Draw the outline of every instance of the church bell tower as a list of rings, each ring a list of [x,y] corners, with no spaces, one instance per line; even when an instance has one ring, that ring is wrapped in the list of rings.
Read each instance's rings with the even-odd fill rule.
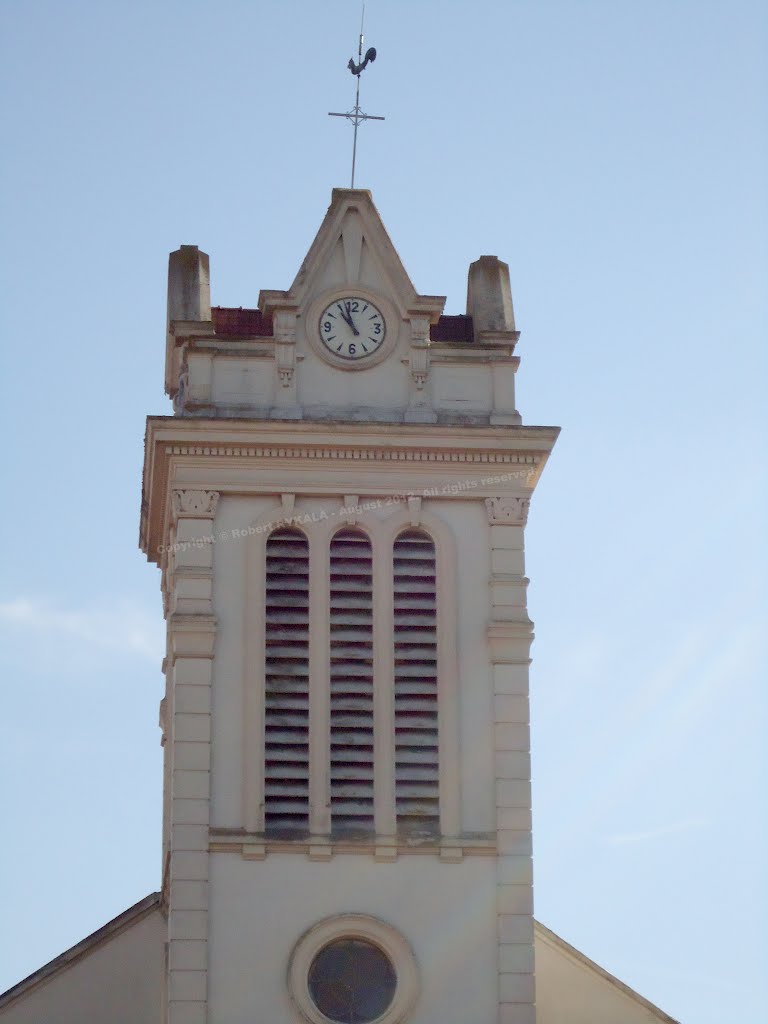
[[[167,626],[166,693],[160,709],[164,748],[164,903],[167,913],[165,1024],[535,1024],[528,679],[532,624],[527,615],[523,541],[529,501],[559,431],[523,424],[515,406],[516,332],[507,265],[486,255],[469,266],[466,315],[445,316],[443,297],[416,293],[367,190],[338,190],[293,283],[287,290],[261,290],[257,309],[211,307],[208,256],[189,244],[170,255],[165,383],[175,414],[148,418],[141,527],[141,548],[160,569]]]

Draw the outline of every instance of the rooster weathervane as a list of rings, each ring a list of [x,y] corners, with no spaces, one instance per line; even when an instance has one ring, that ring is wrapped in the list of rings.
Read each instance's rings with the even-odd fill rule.
[[[385,120],[383,116],[370,115],[363,112],[360,106],[360,76],[368,65],[376,60],[377,52],[374,47],[368,48],[363,58],[365,2],[363,2],[358,54],[358,62],[355,63],[354,58],[350,58],[347,66],[352,75],[356,77],[356,92],[355,105],[350,111],[343,113],[329,112],[329,116],[344,117],[354,125],[351,182],[351,188],[354,188],[355,180],[356,156],[358,128],[363,121],[370,120]]]

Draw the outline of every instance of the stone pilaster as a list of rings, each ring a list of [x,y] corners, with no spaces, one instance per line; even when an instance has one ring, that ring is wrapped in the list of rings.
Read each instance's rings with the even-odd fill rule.
[[[535,1024],[530,752],[528,673],[532,626],[527,614],[523,535],[528,506],[528,498],[505,497],[487,499],[491,541],[491,579],[492,615],[488,630],[494,689],[494,748],[498,858],[497,863],[497,924],[498,930],[499,1024]]]
[[[284,310],[278,309],[273,315],[274,348],[275,352],[275,367],[277,378],[274,405],[272,409],[272,415],[280,419],[300,419],[302,414],[298,401],[296,374],[296,337],[297,321],[295,309]]]
[[[413,316],[411,320],[411,338],[408,365],[410,377],[409,403],[404,416],[405,422],[436,422],[437,416],[431,405],[427,387],[429,375],[429,318]]]
[[[208,862],[210,807],[212,663],[216,624],[212,606],[213,564],[213,524],[219,493],[192,489],[172,492],[175,530],[169,577],[169,638],[168,665],[171,682],[169,715],[171,758],[169,909],[168,921],[167,1024],[205,1024],[207,1016]]]

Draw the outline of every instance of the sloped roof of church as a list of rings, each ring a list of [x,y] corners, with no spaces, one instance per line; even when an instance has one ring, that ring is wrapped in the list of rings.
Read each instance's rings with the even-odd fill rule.
[[[122,932],[136,924],[145,917],[160,907],[161,897],[160,892],[154,892],[135,904],[39,969],[4,992],[0,994],[0,1011],[40,984],[49,980],[54,976],[90,954],[96,947],[113,939]]]
[[[154,892],[138,902],[50,962],[0,995],[0,1011],[14,1003],[39,985],[50,980],[58,974],[85,958],[99,946],[110,941],[152,913],[161,909],[161,893]],[[536,937],[554,947],[562,954],[601,978],[648,1011],[660,1024],[679,1024],[676,1020],[590,959],[555,933],[534,919]]]
[[[534,919],[535,935],[557,949],[561,953],[581,966],[585,967],[646,1009],[659,1021],[663,1024],[680,1024],[677,1020],[667,1014],[657,1006],[624,983],[540,922]]]

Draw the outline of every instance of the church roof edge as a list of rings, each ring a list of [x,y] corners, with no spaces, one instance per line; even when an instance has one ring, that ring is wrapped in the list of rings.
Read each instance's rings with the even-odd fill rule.
[[[160,908],[161,895],[158,891],[150,894],[129,908],[40,968],[4,992],[0,994],[0,1011],[34,988],[48,981],[57,974],[73,965],[91,952],[99,945],[111,939],[155,910]]]
[[[81,960],[102,943],[110,940],[161,906],[161,894],[155,891],[139,901],[54,959],[13,986],[0,995],[0,1009],[7,1007],[39,985],[51,980],[54,976]],[[679,1024],[679,1022],[589,958],[539,921],[534,919],[535,934],[540,939],[551,944],[561,952],[598,975],[605,981],[653,1013],[662,1024]]]
[[[605,981],[616,988],[654,1014],[657,1020],[665,1024],[681,1024],[678,1020],[670,1016],[649,1000],[588,957],[557,934],[537,920],[534,921],[536,935],[582,966],[587,968],[599,976]]]

